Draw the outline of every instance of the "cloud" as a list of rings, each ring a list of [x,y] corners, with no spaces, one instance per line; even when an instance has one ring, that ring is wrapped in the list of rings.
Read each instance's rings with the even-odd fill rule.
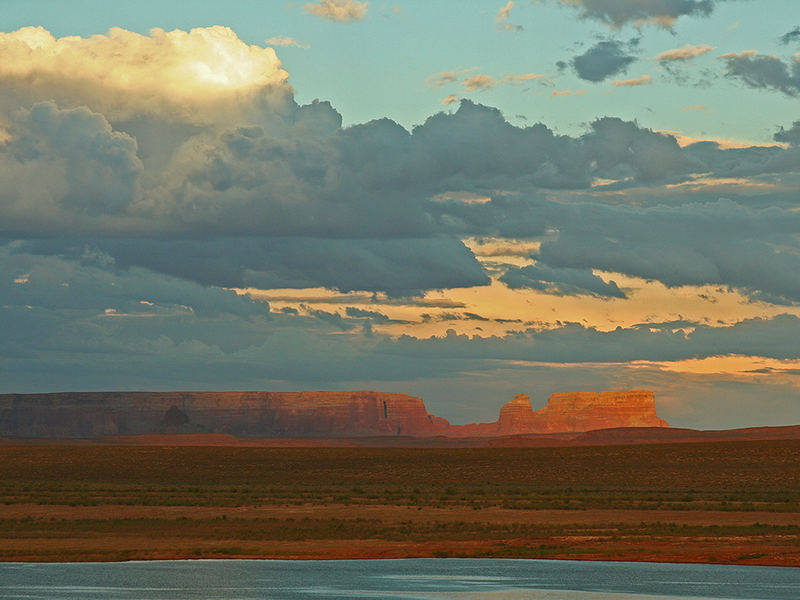
[[[346,307],[345,311],[347,316],[351,318],[368,318],[378,322],[386,322],[390,320],[386,315],[380,312],[371,310],[362,309],[355,307]]]
[[[42,99],[52,100],[62,107],[70,108],[84,106],[101,113],[112,122],[143,114],[206,123],[211,119],[218,119],[233,103],[238,116],[243,101],[285,103],[290,90],[286,81],[288,77],[273,49],[244,44],[228,27],[214,26],[189,31],[152,29],[147,36],[113,27],[108,34],[82,38],[76,36],[56,38],[42,27],[26,27],[11,33],[0,33],[0,53],[4,58],[0,67],[0,84],[3,88],[0,110],[6,112]]]
[[[451,94],[447,96],[442,100],[442,104],[446,106],[456,102],[458,101],[458,97],[453,94]]]
[[[546,79],[545,75],[533,73],[517,75],[513,74],[507,75],[499,79],[493,77],[485,74],[477,74],[466,79],[461,82],[462,86],[471,92],[480,90],[482,91],[490,89],[498,85],[509,83],[513,85],[518,85],[527,81]]]
[[[712,51],[716,47],[708,45],[690,45],[688,44],[681,48],[664,51],[656,55],[654,59],[659,62],[664,63],[679,61],[687,61]]]
[[[800,26],[796,26],[791,30],[783,35],[779,38],[781,43],[785,45],[800,40]]]
[[[625,294],[620,290],[614,281],[606,281],[595,275],[588,269],[555,268],[545,265],[538,264],[517,268],[510,268],[499,279],[512,289],[525,288],[534,289],[557,295],[588,295],[607,298],[626,298]]]
[[[0,308],[0,368],[5,382],[21,382],[33,373],[51,373],[45,380],[86,386],[108,371],[123,378],[116,385],[162,385],[170,379],[190,382],[193,369],[204,383],[234,386],[261,378],[295,381],[344,381],[354,378],[384,379],[455,374],[467,368],[486,369],[493,360],[519,361],[620,363],[635,360],[681,360],[731,354],[800,359],[796,342],[800,329],[800,319],[786,314],[772,319],[751,319],[718,328],[698,323],[649,323],[608,331],[567,322],[548,329],[531,328],[501,337],[479,338],[452,334],[420,340],[405,336],[395,340],[377,334],[366,341],[357,328],[363,319],[383,320],[381,313],[348,306],[342,313],[314,310],[305,315],[270,311],[267,304],[227,291],[203,286],[140,269],[114,270],[88,255],[77,259],[29,254],[21,248],[0,247],[0,273],[26,273],[28,281],[22,285],[0,277],[0,292],[5,302]],[[595,285],[589,274],[545,269],[536,275],[543,281],[568,279]],[[453,318],[486,319],[482,315],[464,314]],[[599,292],[612,297],[611,289],[600,286]]]
[[[639,360],[650,361],[673,361],[732,354],[786,359],[798,357],[798,349],[793,340],[800,332],[800,318],[786,314],[770,319],[748,319],[731,325],[714,327],[702,324],[693,324],[689,333],[683,331],[682,323],[644,323],[636,326],[605,331],[575,323],[564,323],[551,329],[532,328],[500,337],[474,337],[457,334],[452,330],[442,337],[432,337],[422,340],[403,335],[393,343],[386,339],[381,345],[382,351],[417,357],[424,360],[447,358],[465,360],[469,359],[520,360],[554,363],[622,363]]]
[[[689,106],[683,107],[680,109],[683,111],[707,111],[712,109],[709,106],[705,105],[691,105],[693,106]]]
[[[636,78],[625,80],[616,80],[612,83],[614,87],[632,87],[644,85],[648,85],[652,83],[652,79],[649,74],[645,74],[641,76]]]
[[[625,53],[623,46],[619,41],[601,41],[581,55],[574,57],[571,61],[572,66],[578,76],[582,79],[594,82],[600,82],[611,76],[625,72],[630,65],[637,59],[633,56]]]
[[[304,10],[308,13],[327,20],[338,22],[350,22],[362,20],[366,15],[368,6],[368,2],[360,2],[356,0],[320,0],[316,3],[312,2],[307,2],[304,6]]]
[[[513,24],[510,19],[510,13],[515,4],[512,0],[508,0],[507,4],[499,9],[495,20],[499,29],[506,31],[523,31],[523,26]]]
[[[124,133],[114,131],[104,117],[85,108],[61,109],[51,102],[41,102],[28,109],[21,109],[14,114],[11,124],[12,138],[0,150],[0,176],[6,183],[0,194],[0,214],[3,218],[2,230],[33,230],[56,233],[78,225],[77,221],[103,223],[125,218],[132,206],[140,199],[143,165],[138,157],[136,140]]]
[[[726,75],[731,78],[740,79],[750,88],[773,89],[780,91],[789,96],[797,96],[800,92],[800,60],[796,57],[787,63],[775,56],[761,55],[752,50],[739,53],[731,53],[720,56],[726,63]]]
[[[208,286],[315,287],[386,292],[398,297],[433,289],[487,284],[490,271],[460,241],[475,235],[533,240],[546,234],[557,238],[543,245],[538,269],[596,269],[668,281],[670,285],[705,280],[792,302],[797,292],[789,285],[775,283],[779,267],[794,268],[790,250],[798,244],[791,235],[761,230],[747,235],[749,223],[759,221],[759,213],[746,214],[728,234],[715,237],[731,256],[751,244],[765,266],[760,275],[733,273],[729,265],[702,279],[681,267],[672,279],[654,257],[652,264],[635,263],[657,251],[635,245],[607,251],[604,263],[583,262],[579,217],[557,200],[561,193],[592,202],[638,203],[643,212],[652,204],[704,205],[715,198],[679,187],[703,178],[769,177],[786,181],[786,204],[794,189],[789,175],[797,171],[797,147],[725,149],[710,141],[681,147],[675,138],[614,118],[597,119],[579,136],[558,135],[542,123],[518,127],[508,122],[499,110],[462,100],[456,111],[437,113],[410,131],[385,118],[343,129],[340,115],[327,101],[298,106],[285,85],[277,102],[269,85],[256,95],[231,93],[223,110],[204,112],[205,124],[197,122],[196,113],[165,110],[153,117],[149,104],[120,99],[128,118],[113,120],[100,110],[115,97],[99,79],[93,92],[83,95],[92,105],[74,109],[47,97],[67,98],[67,92],[25,84],[32,103],[1,111],[5,134],[0,149],[0,237],[22,241],[33,255],[76,257],[89,245],[116,269],[140,269]],[[677,257],[694,250],[688,266],[722,260],[715,251],[680,242]],[[617,213],[620,223],[651,229],[650,212]],[[534,81],[543,76],[531,73],[493,78],[494,84]],[[0,107],[17,99],[18,86],[0,87]],[[140,50],[141,36],[118,35],[118,40]],[[681,226],[666,218],[664,235]],[[184,50],[168,43],[161,51],[181,54]],[[81,50],[74,59],[83,59],[83,42],[77,37],[72,43]],[[80,63],[64,72],[81,73]],[[604,237],[596,242],[601,249],[610,242]],[[156,62],[169,64],[175,60],[162,56]],[[29,62],[44,62],[40,57],[27,56]],[[738,238],[741,248],[728,248]]]
[[[0,377],[7,388],[39,385],[59,388],[168,386],[283,388],[439,377],[461,382],[465,373],[495,369],[498,361],[582,361],[673,360],[735,352],[797,358],[798,318],[789,316],[747,321],[724,327],[648,323],[613,331],[566,323],[517,331],[505,337],[388,338],[378,332],[383,313],[356,307],[278,311],[224,287],[325,288],[377,293],[395,308],[428,290],[482,286],[501,276],[508,286],[619,302],[637,297],[637,277],[673,286],[712,285],[739,291],[754,299],[790,305],[800,302],[800,214],[796,212],[799,124],[778,129],[774,139],[786,146],[729,148],[710,140],[679,144],[675,136],[612,117],[601,117],[573,135],[559,134],[542,122],[518,127],[497,109],[464,100],[409,131],[387,118],[343,128],[340,114],[327,101],[298,105],[273,49],[247,45],[223,27],[143,36],[119,30],[91,38],[56,38],[40,29],[0,35],[4,59],[0,69],[0,349]],[[501,318],[482,309],[456,305],[453,318],[489,329],[483,318]],[[494,239],[517,248],[475,255],[462,239]],[[522,84],[543,77],[532,73],[493,77],[494,84]],[[413,302],[453,307],[436,294]],[[466,72],[455,72],[450,84],[464,80]],[[707,181],[734,182],[713,187]]]
[[[580,11],[582,17],[599,21],[612,27],[618,28],[629,23],[639,27],[645,24],[652,24],[665,28],[671,28],[680,16],[709,16],[713,11],[715,4],[714,0],[559,0],[562,4],[574,7]]]
[[[596,269],[659,281],[670,287],[690,285],[720,284],[740,289],[756,297],[791,303],[800,301],[800,282],[786,275],[800,268],[800,257],[794,232],[800,229],[800,216],[789,210],[773,208],[753,210],[727,200],[675,206],[660,205],[647,208],[591,205],[572,206],[552,222],[562,231],[556,240],[543,242],[536,258],[544,264],[559,268]],[[557,223],[561,219],[570,224],[568,230]]]
[[[474,69],[464,69],[460,70],[455,70],[439,72],[427,78],[426,82],[430,87],[439,88],[449,84],[456,83],[461,76],[462,75],[473,70]]]
[[[794,122],[789,129],[784,129],[784,127],[780,127],[779,131],[774,134],[775,141],[783,143],[787,143],[795,147],[800,147],[800,120]]]
[[[290,37],[279,35],[280,36],[275,36],[266,40],[266,44],[274,46],[285,47],[309,48],[310,46],[307,44],[302,43]]]
[[[463,87],[467,89],[467,91],[485,90],[490,89],[499,83],[495,78],[485,74],[477,74],[466,79],[461,83]]]

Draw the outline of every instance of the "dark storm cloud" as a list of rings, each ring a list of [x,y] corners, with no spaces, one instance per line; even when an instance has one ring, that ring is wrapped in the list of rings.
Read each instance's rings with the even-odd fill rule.
[[[601,41],[582,54],[574,57],[571,61],[571,65],[578,76],[582,79],[593,82],[600,82],[609,77],[626,72],[628,67],[636,60],[635,56],[628,54],[620,41]]]
[[[516,268],[510,268],[499,279],[512,289],[525,288],[535,289],[558,295],[590,295],[598,297],[626,298],[625,294],[620,290],[614,281],[606,282],[601,278],[593,274],[590,269],[555,268],[540,264]]]
[[[355,290],[384,291],[391,295],[406,295],[433,288],[468,287],[488,284],[489,280],[472,253],[460,240],[450,237],[437,237],[414,239],[336,239],[276,237],[240,237],[203,240],[193,239],[146,239],[140,238],[94,239],[87,243],[107,258],[115,268],[139,267],[209,286],[279,288],[303,288],[323,286],[346,292]],[[22,246],[27,252],[71,256],[84,252],[84,246],[80,241],[55,239],[28,242]]]
[[[126,134],[115,132],[102,117],[85,109],[61,110],[46,102],[23,114],[14,138],[0,148],[0,170],[10,185],[0,191],[0,232],[8,239],[28,239],[28,251],[45,255],[84,256],[88,248],[107,258],[109,268],[142,268],[210,286],[275,288],[324,286],[341,290],[384,291],[398,297],[432,289],[484,285],[489,281],[480,264],[459,238],[469,235],[495,235],[530,239],[557,229],[558,238],[544,246],[540,267],[610,270],[659,279],[671,285],[703,281],[735,286],[787,298],[798,297],[789,283],[775,283],[781,268],[794,266],[790,251],[772,250],[769,230],[747,231],[760,215],[732,202],[740,220],[719,236],[715,220],[707,224],[712,235],[704,248],[694,239],[684,244],[680,214],[690,217],[695,209],[716,211],[713,197],[683,195],[660,185],[692,181],[694,174],[716,177],[783,176],[797,171],[799,148],[761,147],[725,149],[707,141],[681,148],[674,137],[606,116],[591,123],[583,136],[560,136],[541,123],[522,128],[509,124],[498,110],[464,101],[454,114],[437,113],[410,133],[387,118],[342,130],[338,114],[326,102],[297,107],[287,117],[285,134],[277,138],[262,127],[242,127],[195,135],[177,151],[172,168],[150,176],[136,159],[136,142]],[[612,180],[623,206],[610,207],[587,196],[585,205],[570,207],[542,196],[542,190],[590,190],[596,179]],[[762,274],[719,267],[732,244],[747,256],[755,251],[766,266]],[[648,185],[657,199],[627,208],[626,188]],[[620,242],[643,228],[662,232],[658,249],[654,240]],[[491,198],[488,202],[470,203],[448,193],[453,190]],[[718,266],[702,278],[691,273],[709,261]],[[592,262],[585,242],[594,236],[600,251]],[[595,218],[610,232],[585,234]],[[776,140],[791,139],[795,128],[778,131]],[[797,247],[789,232],[781,237],[786,248]],[[652,216],[671,209],[670,218],[653,222]],[[660,193],[676,208],[657,207]],[[783,223],[796,221],[790,212]]]
[[[596,269],[658,280],[668,286],[718,284],[739,288],[747,293],[768,292],[774,301],[800,302],[800,280],[790,274],[800,272],[800,254],[797,250],[800,230],[800,214],[795,211],[776,208],[752,210],[731,201],[721,200],[710,203],[670,206],[637,207],[590,204],[564,206],[554,217],[554,223],[562,223],[559,238],[542,243],[537,259],[555,268]]]
[[[741,80],[749,87],[754,88],[778,90],[789,96],[797,96],[800,92],[800,60],[796,59],[786,62],[778,57],[766,55],[761,55],[750,52],[745,52],[738,54],[726,54],[721,57],[726,63],[726,73],[728,77]]]
[[[0,279],[0,292],[5,302],[0,307],[0,375],[10,388],[32,381],[55,382],[60,387],[109,385],[108,373],[113,373],[115,387],[154,387],[185,382],[222,385],[279,380],[292,383],[320,381],[335,382],[365,379],[387,381],[436,376],[450,377],[462,372],[496,368],[496,361],[593,362],[626,362],[632,360],[678,360],[726,354],[744,354],[780,358],[800,358],[796,341],[800,335],[800,318],[785,315],[770,319],[753,319],[722,327],[688,323],[650,323],[607,331],[568,322],[551,329],[530,329],[499,337],[482,338],[454,335],[420,340],[403,336],[397,341],[381,335],[364,336],[355,326],[365,315],[316,311],[308,316],[268,312],[268,305],[236,294],[134,269],[115,272],[93,263],[4,251],[0,258],[0,268],[14,277]]]

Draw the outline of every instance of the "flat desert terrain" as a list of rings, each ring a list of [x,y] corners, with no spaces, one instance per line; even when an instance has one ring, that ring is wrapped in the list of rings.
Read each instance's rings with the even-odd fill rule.
[[[182,558],[288,558],[511,557],[704,562],[800,566],[800,440],[773,440],[633,445],[512,448],[413,448],[112,445],[91,443],[56,445],[0,445],[0,559],[8,561],[89,561]]]

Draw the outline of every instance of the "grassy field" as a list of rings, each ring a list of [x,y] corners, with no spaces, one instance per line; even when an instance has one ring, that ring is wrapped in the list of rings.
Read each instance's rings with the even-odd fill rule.
[[[800,565],[800,440],[604,447],[426,449],[422,448],[321,448],[70,446],[0,446],[0,560],[108,560],[204,557],[338,558],[425,556],[485,556],[688,561]]]

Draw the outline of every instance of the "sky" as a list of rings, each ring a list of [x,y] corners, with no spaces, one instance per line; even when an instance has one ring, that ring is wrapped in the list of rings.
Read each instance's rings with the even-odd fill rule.
[[[538,409],[553,392],[651,388],[660,415],[675,426],[707,428],[800,424],[800,21],[794,0],[538,0],[459,2],[320,0],[294,2],[204,1],[115,3],[5,0],[0,21],[0,393],[87,390],[319,390],[374,389],[419,395],[431,412],[457,423],[495,420],[501,404],[525,392]]]

